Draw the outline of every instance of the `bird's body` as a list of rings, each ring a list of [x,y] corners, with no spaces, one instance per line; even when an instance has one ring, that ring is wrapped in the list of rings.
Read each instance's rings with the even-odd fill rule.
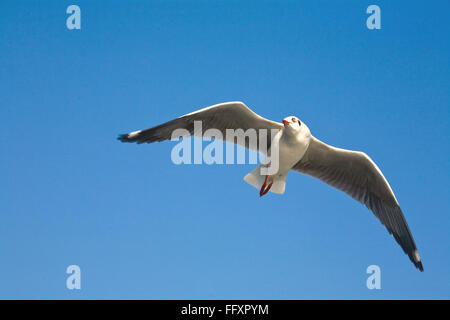
[[[271,149],[269,152],[273,150],[275,145],[278,147],[278,152],[279,156],[278,163],[278,169],[275,173],[268,175],[267,181],[274,183],[268,191],[280,194],[284,193],[287,175],[297,162],[302,159],[308,148],[310,142],[311,136],[309,129],[304,123],[302,126],[297,125],[301,122],[296,122],[292,121],[296,117],[290,116],[283,120],[285,127],[281,129],[278,135],[273,138],[271,145]],[[263,185],[264,185],[265,175],[261,173],[261,168],[265,165],[261,165],[245,176],[244,180],[251,185],[260,190]]]
[[[280,153],[280,169],[286,173],[291,170],[294,165],[300,160],[302,159],[308,148],[310,143],[311,135],[308,127],[304,124],[301,125],[300,130],[291,130],[292,126],[292,122],[290,122],[286,119],[283,120],[290,123],[283,129],[279,145]],[[287,118],[291,119],[294,117],[289,117]]]
[[[280,194],[284,192],[288,173],[292,170],[312,176],[348,194],[371,210],[393,236],[417,268],[423,272],[422,263],[410,230],[391,187],[376,164],[363,152],[354,151],[336,148],[323,143],[312,135],[308,127],[297,118],[293,116],[283,119],[283,124],[265,119],[256,114],[241,102],[230,102],[216,105],[199,110],[155,127],[119,136],[119,140],[126,142],[149,143],[159,141],[169,140],[174,130],[179,129],[187,130],[191,135],[201,135],[195,131],[194,121],[202,121],[204,130],[211,129],[218,129],[226,137],[225,133],[226,129],[251,129],[267,131],[267,155],[277,152],[277,171],[268,173],[264,170],[269,164],[262,164],[244,177],[245,181],[256,188],[260,189],[261,196],[269,191]],[[237,140],[233,139],[229,141],[251,149],[253,145],[246,140]],[[271,130],[277,130],[275,137],[270,135]],[[262,138],[259,134],[258,141]]]

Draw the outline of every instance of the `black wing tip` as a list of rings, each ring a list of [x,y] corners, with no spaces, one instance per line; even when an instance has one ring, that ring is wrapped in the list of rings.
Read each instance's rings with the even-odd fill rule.
[[[127,140],[127,138],[128,134],[119,134],[119,137],[118,135],[117,140],[121,141],[122,142],[126,142]]]
[[[418,268],[422,273],[424,270],[424,269],[421,261],[417,261],[419,262],[415,262],[415,264],[416,268]]]
[[[134,138],[130,138],[130,135],[128,134],[121,134],[117,137],[117,141],[118,140],[122,142],[136,142],[136,139]]]
[[[419,270],[422,272],[424,272],[424,267],[423,269],[422,263],[419,263]]]
[[[411,261],[412,261],[416,268],[423,272],[424,270],[420,255],[419,254],[417,248],[413,248],[415,249],[410,253],[408,253],[409,256]]]

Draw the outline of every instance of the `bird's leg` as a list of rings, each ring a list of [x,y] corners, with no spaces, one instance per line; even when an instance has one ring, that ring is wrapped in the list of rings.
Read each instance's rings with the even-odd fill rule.
[[[264,182],[260,190],[260,196],[262,196],[265,188],[266,186],[267,181],[268,177],[266,174]]]
[[[272,187],[273,181],[267,186],[267,189],[266,187],[268,178],[268,175],[266,175],[265,180],[260,190],[260,196],[262,196],[266,194],[270,189]]]
[[[264,192],[259,196],[262,196],[266,194],[271,188],[273,184],[273,180],[267,187],[265,191],[264,189]]]

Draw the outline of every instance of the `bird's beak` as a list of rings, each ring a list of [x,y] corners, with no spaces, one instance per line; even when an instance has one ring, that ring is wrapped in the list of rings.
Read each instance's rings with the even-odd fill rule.
[[[291,125],[289,124],[291,123],[286,120],[282,120],[283,124],[287,125]]]

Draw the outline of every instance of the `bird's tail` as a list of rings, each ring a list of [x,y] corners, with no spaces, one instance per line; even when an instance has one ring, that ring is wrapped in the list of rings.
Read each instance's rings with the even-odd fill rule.
[[[266,176],[261,174],[261,166],[259,166],[245,176],[244,179],[247,183],[258,189],[260,189],[264,183]],[[285,188],[287,175],[275,175],[273,176],[269,176],[269,182],[273,181],[273,185],[270,189],[271,192],[279,194],[283,194],[285,192]]]

